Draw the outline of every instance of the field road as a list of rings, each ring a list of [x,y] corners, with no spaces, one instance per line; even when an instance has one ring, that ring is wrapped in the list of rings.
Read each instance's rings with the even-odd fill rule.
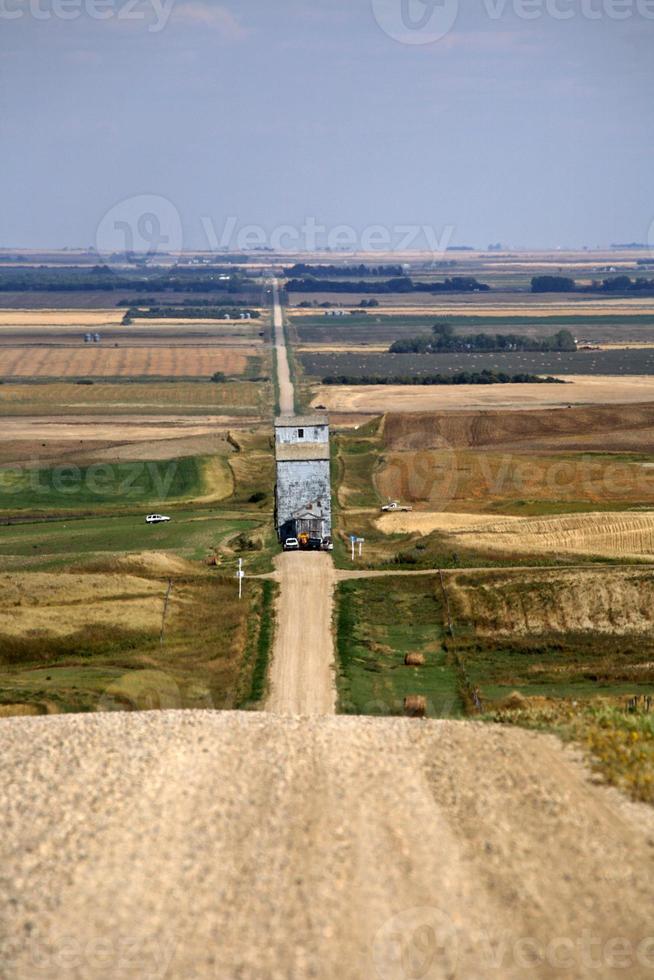
[[[334,654],[332,630],[333,593],[336,581],[336,575],[331,556],[323,552],[304,552],[300,553],[284,553],[277,558],[274,578],[280,583],[280,591],[276,609],[276,628],[272,660],[269,676],[270,689],[266,709],[280,715],[329,715],[335,712]]]
[[[283,327],[283,313],[280,301],[278,284],[275,280],[273,284],[273,314],[274,340],[279,390],[280,415],[292,415],[294,411],[294,391],[291,379],[288,356]]]
[[[572,754],[551,738],[523,731],[462,723],[338,717],[294,720],[263,713],[153,712],[19,719],[0,723],[0,810],[1,816],[0,975],[11,980],[147,978],[406,980],[444,978],[647,977],[654,967],[652,908],[654,904],[654,811],[625,802],[615,791],[593,784]]]

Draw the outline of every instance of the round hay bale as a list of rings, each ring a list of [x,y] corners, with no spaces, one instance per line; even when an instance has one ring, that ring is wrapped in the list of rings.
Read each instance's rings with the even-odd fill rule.
[[[426,698],[423,696],[413,695],[409,695],[404,698],[404,712],[405,716],[413,718],[423,718],[426,716],[427,706]]]
[[[425,656],[421,653],[411,652],[413,653],[407,653],[405,657],[404,664],[407,666],[420,667],[425,665],[426,661]]]
[[[512,711],[515,710],[523,710],[529,707],[529,701],[519,691],[514,691],[501,701],[499,705],[500,709]]]

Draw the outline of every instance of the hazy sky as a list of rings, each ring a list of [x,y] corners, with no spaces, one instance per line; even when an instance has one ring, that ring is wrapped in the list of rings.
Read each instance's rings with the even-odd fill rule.
[[[0,245],[22,247],[91,245],[126,214],[155,214],[174,246],[209,247],[211,235],[233,246],[245,225],[261,225],[268,235],[282,223],[300,229],[308,219],[334,233],[337,225],[352,225],[359,235],[370,225],[382,225],[397,244],[405,235],[400,226],[427,225],[433,238],[480,246],[497,241],[516,246],[604,245],[613,241],[646,241],[654,215],[654,0],[458,0],[362,0],[138,0],[45,0],[0,0]],[[177,242],[176,215],[180,216],[183,238]]]

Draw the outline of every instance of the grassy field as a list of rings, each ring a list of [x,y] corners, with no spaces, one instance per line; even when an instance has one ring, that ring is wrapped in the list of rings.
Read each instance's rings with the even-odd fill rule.
[[[189,457],[165,461],[138,461],[127,463],[101,463],[88,466],[69,465],[34,469],[22,467],[0,469],[0,513],[35,513],[39,514],[120,511],[137,508],[150,509],[210,496],[217,500],[231,496],[233,489],[232,475],[227,460],[216,457]]]
[[[0,526],[0,569],[21,567],[48,568],[91,561],[97,556],[150,552],[165,552],[193,560],[202,560],[217,550],[227,539],[254,532],[262,524],[261,517],[223,517],[219,511],[204,509],[170,509],[174,519],[168,524],[146,525],[142,515],[83,518]]]
[[[383,715],[402,715],[404,697],[413,694],[426,696],[429,717],[457,717],[463,713],[463,705],[459,696],[456,667],[444,649],[443,608],[432,575],[423,579],[384,579],[341,583],[338,593],[337,632],[339,710],[343,713]],[[422,653],[427,661],[423,667],[405,667],[404,660],[406,653]]]

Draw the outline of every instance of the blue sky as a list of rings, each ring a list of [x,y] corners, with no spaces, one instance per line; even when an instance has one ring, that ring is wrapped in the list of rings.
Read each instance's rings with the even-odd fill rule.
[[[300,227],[309,217],[329,229],[344,223],[353,227],[427,225],[439,235],[446,228],[453,244],[532,246],[605,245],[613,241],[646,240],[654,215],[652,172],[654,144],[654,2],[647,0],[473,0],[357,0],[252,0],[248,3],[176,0],[0,0],[0,245],[20,247],[93,245],[103,218],[118,202],[148,194],[167,199],[179,215],[185,248],[208,248],[207,227],[220,239],[229,218],[234,226],[259,225],[269,233],[282,223]],[[419,43],[445,28],[455,14],[451,28],[431,43]]]

